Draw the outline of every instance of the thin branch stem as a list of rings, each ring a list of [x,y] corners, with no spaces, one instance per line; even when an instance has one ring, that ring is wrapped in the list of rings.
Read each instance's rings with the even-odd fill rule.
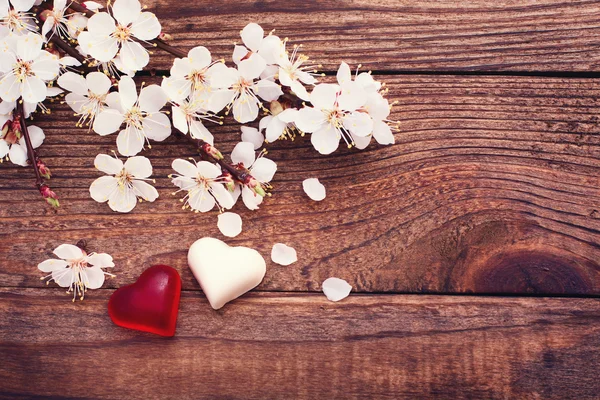
[[[49,40],[64,52],[70,56],[78,60],[80,63],[85,64],[85,59],[76,49],[66,42],[55,33]]]
[[[44,181],[38,168],[36,154],[32,144],[31,140],[26,123],[24,110],[23,103],[18,101],[17,104],[17,108],[16,112],[20,121],[20,125],[23,136],[25,140],[27,150],[28,158],[34,169],[36,177],[36,185],[38,189],[43,185]]]

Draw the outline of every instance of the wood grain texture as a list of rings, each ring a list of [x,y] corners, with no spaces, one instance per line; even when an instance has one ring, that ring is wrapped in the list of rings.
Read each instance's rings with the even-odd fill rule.
[[[373,145],[364,151],[341,149],[332,156],[318,156],[307,139],[271,144],[269,156],[279,164],[273,195],[256,213],[246,210],[241,202],[234,208],[244,219],[244,232],[228,243],[255,247],[267,258],[268,271],[259,291],[318,291],[323,280],[331,276],[343,277],[359,292],[390,292],[600,294],[600,138],[598,125],[600,82],[584,79],[508,77],[384,77],[391,90],[389,99],[399,101],[393,116],[402,122],[396,145],[387,147]],[[160,197],[154,204],[140,203],[131,214],[120,215],[89,198],[88,187],[101,174],[93,168],[94,155],[115,149],[115,135],[103,137],[74,128],[71,113],[59,107],[50,120],[40,121],[48,136],[39,154],[54,171],[53,187],[61,197],[62,206],[56,213],[41,204],[31,186],[32,171],[5,163],[0,166],[0,225],[11,240],[0,241],[0,286],[42,287],[36,267],[58,244],[86,239],[92,251],[105,251],[115,256],[117,279],[107,282],[108,288],[130,283],[149,265],[166,262],[180,271],[185,289],[199,288],[186,264],[186,251],[193,241],[206,235],[221,237],[216,226],[217,213],[198,214],[182,211],[167,177],[173,158],[193,156],[193,149],[175,136],[143,153],[153,161]],[[269,262],[270,248],[276,242],[285,242],[299,250],[299,262],[284,268]],[[302,179],[316,176],[327,186],[328,196],[324,202],[311,202],[301,190]],[[218,146],[228,153],[239,138],[238,124],[213,128]]]
[[[600,2],[587,0],[502,0],[498,1],[404,0],[311,0],[307,1],[249,0],[234,1],[205,0],[201,3],[165,0],[148,0],[147,4],[162,22],[164,31],[174,36],[173,44],[186,50],[199,45],[207,46],[216,57],[230,60],[234,42],[240,43],[239,31],[249,22],[259,22],[267,32],[273,29],[281,37],[289,37],[293,43],[303,44],[305,53],[326,70],[336,70],[342,59],[355,66],[361,63],[368,69],[391,71],[450,71],[465,70],[488,71],[598,71],[600,52],[597,39],[600,35]],[[158,50],[153,60],[155,68],[163,69],[171,67],[172,59]]]
[[[0,396],[11,398],[37,395],[82,398],[172,399],[191,398],[235,398],[254,399],[277,398],[312,399],[338,398],[351,399],[380,398],[513,399],[517,398],[566,399],[596,399],[600,390],[597,369],[600,364],[600,301],[591,299],[506,298],[380,295],[353,296],[340,303],[330,303],[322,295],[249,294],[217,312],[212,310],[200,292],[187,292],[183,295],[176,337],[169,339],[115,327],[106,314],[106,303],[110,290],[96,290],[82,303],[72,303],[56,291],[33,289],[0,289],[0,312],[8,316],[7,323],[0,324]]]

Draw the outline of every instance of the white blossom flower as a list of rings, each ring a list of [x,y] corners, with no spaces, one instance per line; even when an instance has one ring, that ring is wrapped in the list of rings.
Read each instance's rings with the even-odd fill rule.
[[[352,76],[349,66],[344,62],[342,62],[337,73],[337,82],[343,87],[348,84],[356,84],[362,88],[366,95],[366,100],[362,110],[369,114],[373,120],[373,126],[372,135],[361,137],[354,135],[353,138],[358,149],[367,147],[372,136],[379,144],[386,145],[393,144],[395,140],[391,129],[388,123],[394,123],[388,119],[390,112],[390,104],[383,96],[380,91],[382,84],[374,80],[371,74],[366,72],[357,73],[353,83]]]
[[[244,59],[248,57],[250,52],[256,54],[263,58],[267,64],[277,64],[281,57],[284,51],[282,42],[280,38],[274,35],[270,34],[265,37],[263,28],[259,25],[255,23],[248,23],[240,33],[244,46],[235,45],[233,56],[233,60],[237,65]]]
[[[118,54],[125,68],[135,71],[140,70],[148,64],[149,58],[148,51],[135,40],[148,41],[156,38],[161,33],[161,26],[155,15],[150,12],[143,11],[139,0],[115,0],[111,8],[112,16],[106,12],[98,12],[89,19],[87,26],[87,31],[81,33],[78,38],[79,44],[87,53],[100,62],[111,62]]]
[[[232,238],[238,236],[242,231],[242,220],[240,216],[236,213],[230,212],[223,212],[218,215],[218,221],[217,225],[219,229],[223,235]]]
[[[212,145],[214,144],[214,137],[202,122],[203,119],[218,123],[221,122],[216,120],[218,117],[203,108],[203,102],[195,99],[188,100],[181,100],[177,103],[173,103],[172,108],[172,112],[173,126],[181,132],[185,134],[190,133],[191,137],[203,140]]]
[[[302,45],[294,45],[294,48],[290,56],[284,55],[279,62],[278,78],[281,84],[288,87],[302,100],[309,101],[310,97],[304,85],[313,85],[317,83],[317,80],[314,75],[318,72],[315,65],[304,66],[302,65],[310,59],[306,56],[298,53],[298,51]]]
[[[282,243],[277,243],[273,245],[271,252],[271,260],[277,264],[281,265],[286,266],[290,265],[298,260],[296,251],[294,248]]]
[[[21,133],[16,133],[9,129],[4,129],[0,134],[0,159],[8,156],[8,159],[14,164],[22,166],[28,166],[28,157],[27,148],[24,135]],[[36,149],[44,142],[45,136],[42,129],[36,126],[27,126],[33,149]],[[6,120],[0,127],[1,129],[6,122]]]
[[[95,167],[102,172],[109,174],[95,180],[91,185],[89,189],[91,197],[96,201],[101,203],[108,202],[109,207],[115,211],[125,213],[130,212],[136,205],[138,201],[145,200],[151,202],[155,201],[159,195],[155,188],[146,182],[152,174],[152,166],[148,158],[142,156],[130,157],[124,163],[118,158],[103,154],[96,155],[94,163]]]
[[[76,38],[70,34],[73,33],[77,33],[79,28],[77,25],[71,26],[69,25],[76,24],[80,21],[72,16],[76,14],[69,15],[65,15],[68,8],[67,0],[54,0],[52,9],[44,11],[41,18],[45,18],[41,31],[42,36],[48,40],[54,35],[66,38]],[[50,36],[47,36],[49,32],[52,32]]]
[[[207,102],[211,91],[216,88],[228,87],[234,83],[235,77],[230,70],[222,61],[213,62],[209,50],[202,46],[198,46],[190,50],[187,57],[183,58],[176,58],[170,70],[170,76],[164,79],[161,85],[171,100],[176,102],[191,97],[203,103]],[[206,109],[208,104],[200,104]]]
[[[50,275],[40,278],[43,280],[48,279],[46,283],[54,281],[61,287],[68,288],[67,293],[73,292],[73,301],[78,297],[83,300],[87,289],[98,289],[103,285],[106,275],[114,277],[114,275],[104,271],[105,268],[113,268],[114,264],[111,256],[105,253],[92,253],[88,254],[79,247],[69,244],[62,244],[55,249],[54,254],[60,259],[49,259],[38,264],[38,269]]]
[[[135,83],[129,76],[122,76],[118,85],[118,92],[110,92],[105,100],[109,107],[98,114],[94,121],[93,130],[103,136],[116,132],[124,122],[127,126],[119,132],[117,139],[117,146],[120,154],[127,156],[132,156],[137,154],[144,148],[144,144],[151,139],[157,141],[164,141],[171,134],[171,124],[169,118],[159,110],[166,104],[167,96],[159,85],[150,85],[142,88],[138,97]]]
[[[240,62],[237,69],[233,68],[228,68],[230,76],[233,76],[233,84],[227,85],[229,78],[222,83],[215,84],[222,88],[214,92],[210,98],[208,110],[217,113],[225,107],[228,109],[233,108],[233,115],[236,120],[241,123],[246,123],[255,120],[258,115],[259,109],[262,105],[259,97],[267,101],[273,101],[283,94],[279,85],[272,81],[267,79],[263,79],[257,80],[266,67],[264,59],[254,54]]]
[[[255,150],[258,150],[263,144],[265,139],[262,133],[257,129],[253,127],[245,126],[241,126],[241,140],[244,142],[249,142],[253,144]]]
[[[308,197],[315,201],[320,201],[326,198],[326,189],[324,185],[320,183],[320,181],[316,178],[309,178],[304,180],[302,184],[304,192],[306,193]]]
[[[335,84],[320,84],[315,87],[310,95],[310,99],[313,107],[305,107],[299,110],[295,122],[297,127],[302,131],[312,133],[311,142],[317,151],[322,154],[330,154],[338,148],[340,139],[344,140],[349,147],[354,144],[354,137],[363,137],[369,135],[373,129],[373,121],[369,114],[360,111],[366,100],[365,91],[357,84],[351,83],[342,87]]]
[[[276,163],[271,160],[264,157],[265,152],[260,152],[258,157],[256,157],[253,143],[248,142],[240,142],[234,148],[231,154],[232,163],[239,164],[248,170],[254,179],[264,188],[270,188],[269,182],[272,180],[277,168]],[[241,189],[241,193],[242,199],[247,208],[251,210],[256,210],[263,200],[263,196],[257,194],[254,189],[245,184]],[[233,194],[236,199],[240,192],[239,186],[236,186],[236,193]]]
[[[35,0],[10,0],[10,5],[8,0],[0,0],[0,24],[5,27],[11,32],[17,35],[24,35],[30,32],[37,32],[36,19],[34,13],[28,11],[34,6]]]
[[[187,192],[183,199],[180,200],[184,203],[183,209],[190,208],[196,212],[206,212],[212,210],[215,205],[221,210],[233,208],[234,202],[232,195],[226,188],[224,184],[224,180],[220,178],[222,173],[219,167],[207,161],[201,161],[192,163],[182,159],[177,159],[172,162],[172,167],[178,174],[169,175],[173,184],[180,189],[173,194],[183,191]]]
[[[58,57],[42,49],[43,39],[38,34],[30,33],[22,36],[7,36],[0,43],[0,96],[4,101],[13,102],[21,97],[26,102],[36,104],[45,100],[48,91],[45,83],[55,79],[59,72],[60,66]]]
[[[352,290],[352,286],[348,284],[345,280],[338,278],[333,277],[325,280],[322,284],[322,289],[328,300],[335,302],[339,301],[347,297]]]
[[[293,140],[298,132],[294,121],[297,119],[298,109],[289,108],[284,110],[277,114],[273,115],[269,115],[262,118],[259,124],[259,130],[265,130],[265,137],[267,141],[271,143],[281,138],[287,138]]]
[[[112,84],[109,78],[103,73],[95,71],[88,74],[85,78],[77,73],[67,72],[60,76],[57,82],[64,89],[70,91],[65,97],[66,102],[79,117],[77,125],[81,127],[85,124],[91,127],[97,115],[106,107],[106,99]]]

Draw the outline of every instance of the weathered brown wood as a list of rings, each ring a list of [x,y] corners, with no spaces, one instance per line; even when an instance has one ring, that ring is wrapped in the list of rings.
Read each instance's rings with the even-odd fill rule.
[[[106,303],[111,290],[92,291],[84,302],[74,304],[55,290],[25,289],[0,289],[0,313],[4,316],[0,328],[0,395],[7,397],[40,395],[82,398],[174,399],[189,398],[239,398],[250,399],[283,398],[313,399],[318,398],[406,398],[491,399],[524,398],[562,399],[597,399],[600,383],[596,377],[600,361],[600,301],[592,299],[452,297],[443,296],[354,295],[340,303],[329,303],[323,295],[248,294],[217,312],[212,310],[200,292],[183,293],[176,336],[170,339],[123,329],[112,324],[106,313]]]
[[[342,149],[331,156],[319,156],[306,139],[270,145],[269,156],[279,164],[273,195],[256,213],[246,210],[241,202],[233,209],[244,217],[244,232],[228,243],[256,247],[268,261],[268,272],[258,290],[279,291],[317,291],[322,281],[332,275],[346,279],[358,292],[533,293],[600,294],[600,138],[598,125],[600,82],[587,79],[508,77],[384,77],[390,88],[390,99],[400,101],[392,116],[401,122],[394,147],[373,146],[364,152]],[[185,289],[198,287],[186,264],[186,250],[194,240],[207,235],[221,237],[216,226],[217,213],[198,214],[182,211],[167,177],[173,158],[192,156],[194,150],[174,137],[144,152],[153,162],[160,197],[154,204],[142,203],[130,214],[120,215],[89,198],[88,187],[100,175],[93,167],[94,155],[115,149],[115,135],[103,137],[74,128],[71,113],[59,107],[51,119],[39,122],[48,136],[39,153],[55,173],[51,184],[61,197],[62,207],[55,213],[40,201],[36,190],[31,190],[33,171],[5,163],[0,166],[0,225],[7,239],[0,242],[0,286],[42,287],[36,267],[58,244],[86,239],[93,250],[110,252],[115,258],[117,279],[106,283],[109,288],[130,283],[149,265],[166,262],[181,272]],[[297,248],[300,260],[287,268],[270,263],[270,248],[276,242],[285,242]],[[317,176],[327,186],[328,198],[321,203],[312,202],[302,193],[301,180]],[[213,129],[217,144],[227,153],[239,139],[239,126],[231,124]]]
[[[174,36],[173,44],[186,50],[199,45],[207,46],[216,57],[230,59],[234,41],[240,43],[239,31],[249,22],[258,22],[268,31],[275,29],[275,34],[292,39],[292,43],[303,44],[305,53],[326,70],[335,70],[342,59],[356,66],[361,62],[367,69],[393,71],[421,70],[538,71],[597,71],[600,59],[600,50],[598,46],[600,5],[597,1],[581,0],[505,0],[495,1],[477,0],[465,2],[429,0],[344,0],[292,1],[270,0],[261,1],[249,0],[234,1],[204,0],[200,5],[196,2],[161,0],[148,0],[147,4],[162,22],[164,31]],[[153,66],[162,69],[170,67],[173,60],[158,49],[153,58]]]

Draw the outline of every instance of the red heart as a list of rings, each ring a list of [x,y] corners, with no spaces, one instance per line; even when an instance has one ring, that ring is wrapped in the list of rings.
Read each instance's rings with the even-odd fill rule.
[[[153,333],[164,336],[173,336],[175,332],[181,291],[181,280],[177,271],[171,267],[164,265],[155,265],[144,271],[135,283],[118,289],[111,296],[108,303],[108,312],[113,322],[117,325],[127,328]]]

